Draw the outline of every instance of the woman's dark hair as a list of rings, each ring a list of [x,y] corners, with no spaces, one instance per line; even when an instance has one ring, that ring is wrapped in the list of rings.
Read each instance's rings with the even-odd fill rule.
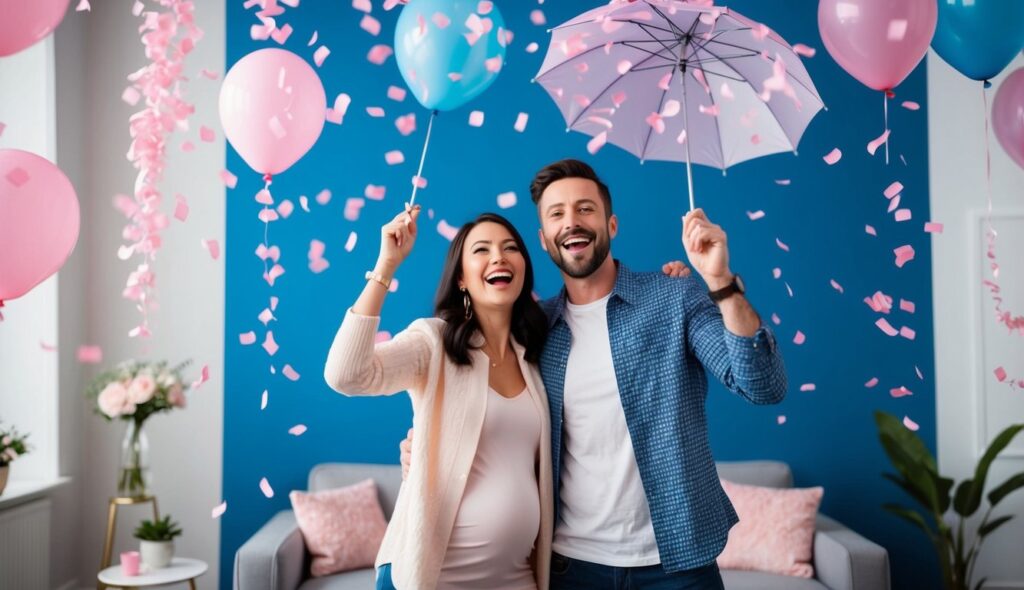
[[[525,274],[521,293],[514,303],[511,316],[511,334],[519,344],[525,348],[525,358],[528,362],[537,363],[547,334],[547,320],[543,311],[532,296],[534,280],[531,260],[521,235],[505,217],[491,213],[485,213],[462,226],[452,241],[446,259],[435,301],[435,315],[446,322],[443,335],[445,351],[457,365],[471,365],[470,350],[470,339],[480,327],[474,314],[468,321],[465,317],[464,297],[458,283],[462,276],[462,257],[466,239],[470,231],[479,224],[489,222],[500,224],[507,229],[516,243],[525,260]]]

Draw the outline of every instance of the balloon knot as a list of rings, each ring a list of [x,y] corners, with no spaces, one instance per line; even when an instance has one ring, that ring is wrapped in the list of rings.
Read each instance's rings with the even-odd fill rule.
[[[268,173],[263,176],[263,180],[268,183],[272,181],[272,175]]]
[[[984,79],[983,84],[984,89],[988,89],[991,88],[992,84],[990,80],[985,80]]]
[[[885,93],[887,98],[892,99],[896,97],[895,92],[891,89],[885,89]]]

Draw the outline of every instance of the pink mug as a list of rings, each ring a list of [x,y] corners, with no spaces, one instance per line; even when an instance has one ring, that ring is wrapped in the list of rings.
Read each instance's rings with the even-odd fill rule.
[[[140,553],[137,551],[127,551],[120,554],[122,573],[126,576],[137,576],[140,572]]]

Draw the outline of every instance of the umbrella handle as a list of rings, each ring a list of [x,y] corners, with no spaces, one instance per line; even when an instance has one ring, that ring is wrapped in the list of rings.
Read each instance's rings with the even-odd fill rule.
[[[686,164],[687,180],[689,200],[689,211],[695,210],[695,203],[692,176],[690,146],[690,138],[688,126],[688,108],[686,94],[686,68],[685,63],[682,64],[680,78],[682,86],[683,102],[684,133],[686,134],[684,138],[686,157]]]

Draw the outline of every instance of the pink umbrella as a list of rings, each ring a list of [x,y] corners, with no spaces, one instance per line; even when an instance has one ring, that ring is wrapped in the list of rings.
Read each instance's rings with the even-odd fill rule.
[[[642,160],[686,161],[690,208],[694,208],[691,163],[723,169],[746,160],[780,152],[795,152],[800,138],[813,117],[824,105],[796,51],[775,32],[724,7],[698,5],[675,0],[621,0],[586,12],[553,29],[548,53],[535,79],[547,90],[561,111],[569,129],[593,136],[587,147],[593,154],[605,141],[622,147]]]

